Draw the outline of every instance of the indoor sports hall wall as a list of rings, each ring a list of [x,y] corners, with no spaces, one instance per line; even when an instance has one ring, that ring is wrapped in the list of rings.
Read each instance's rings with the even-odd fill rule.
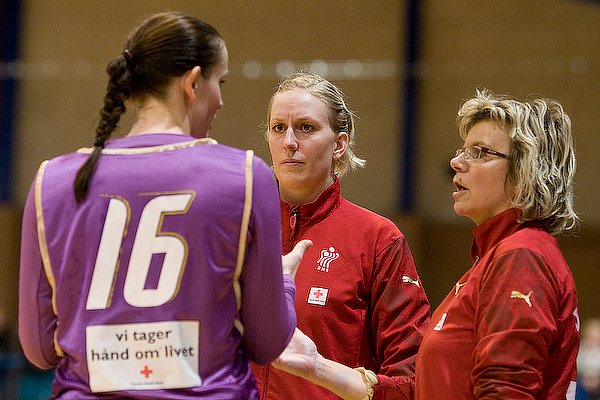
[[[408,237],[433,308],[469,266],[470,223],[453,215],[448,157],[461,145],[454,123],[456,108],[480,86],[521,96],[536,92],[559,99],[573,118],[579,164],[576,193],[583,223],[580,237],[560,239],[578,284],[582,316],[600,316],[600,305],[593,298],[600,283],[599,260],[600,219],[597,132],[600,121],[600,41],[596,32],[600,14],[599,2],[578,0],[513,0],[498,2],[424,0],[420,1],[378,0],[237,1],[159,0],[146,1],[30,0],[22,2],[19,77],[15,119],[11,200],[0,207],[1,238],[0,259],[0,281],[0,304],[15,319],[20,209],[40,161],[90,144],[106,84],[105,64],[122,51],[121,46],[132,27],[149,13],[175,9],[195,15],[214,25],[226,39],[230,55],[230,74],[223,89],[225,106],[218,114],[212,134],[221,143],[253,149],[268,161],[262,130],[265,106],[281,72],[308,67],[339,84],[348,96],[350,106],[358,115],[358,154],[368,159],[367,168],[348,177],[342,185],[346,197],[395,220]],[[404,188],[414,195],[409,205],[400,201]],[[408,65],[409,42],[418,62]],[[410,158],[404,152],[407,136],[412,141]],[[408,81],[415,86],[414,96],[407,96]],[[415,173],[403,176],[408,160]],[[420,18],[408,20],[410,5]],[[414,130],[408,133],[405,128],[410,120]],[[410,37],[406,32],[410,26],[416,29]]]

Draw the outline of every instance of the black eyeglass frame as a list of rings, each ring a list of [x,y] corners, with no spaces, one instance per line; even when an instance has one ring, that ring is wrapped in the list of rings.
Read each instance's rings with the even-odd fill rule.
[[[475,160],[480,159],[483,153],[493,155],[501,158],[508,159],[509,157],[508,155],[504,154],[492,149],[483,146],[473,145],[466,148],[461,148],[457,149],[454,157],[457,157],[463,154],[466,161],[471,159]],[[475,152],[471,151],[473,148]]]

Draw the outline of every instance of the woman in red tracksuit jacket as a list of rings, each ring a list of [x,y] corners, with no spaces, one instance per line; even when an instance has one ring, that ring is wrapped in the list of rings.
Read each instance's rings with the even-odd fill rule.
[[[577,226],[578,219],[573,207],[573,178],[575,171],[575,154],[570,119],[558,101],[537,97],[521,101],[480,89],[474,97],[466,101],[458,112],[459,133],[464,143],[449,162],[454,171],[454,210],[457,215],[467,217],[475,223],[471,250],[472,266],[459,280],[433,314],[417,357],[416,378],[416,400],[520,399],[574,400],[576,389],[576,360],[579,343],[579,320],[574,279],[554,236]]]
[[[354,134],[353,114],[346,106],[342,93],[335,85],[316,75],[301,73],[289,76],[281,82],[269,105],[267,119],[267,137],[281,198],[283,254],[301,239],[311,239],[314,244],[306,253],[296,276],[298,329],[287,350],[275,365],[279,368],[253,366],[262,399],[383,399],[412,399],[415,358],[429,317],[429,304],[418,275],[405,237],[390,220],[341,198],[339,179],[350,169],[364,166],[365,161],[353,154]]]

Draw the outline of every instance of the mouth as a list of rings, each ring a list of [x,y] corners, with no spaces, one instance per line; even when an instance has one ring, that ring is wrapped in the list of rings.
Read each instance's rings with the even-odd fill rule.
[[[281,162],[281,165],[288,166],[299,165],[304,164],[300,161],[295,159],[286,159]]]
[[[458,180],[454,180],[453,183],[456,189],[456,192],[461,192],[469,189],[459,183]]]

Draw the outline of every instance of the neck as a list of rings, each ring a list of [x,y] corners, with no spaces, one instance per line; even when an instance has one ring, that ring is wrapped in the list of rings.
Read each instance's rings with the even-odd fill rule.
[[[322,182],[322,184],[315,187],[309,188],[302,187],[296,188],[285,187],[279,181],[279,190],[281,199],[286,203],[299,205],[311,203],[316,200],[323,191],[333,184],[336,178],[332,177],[332,178]]]
[[[135,104],[134,121],[128,134],[128,136],[144,134],[163,133],[189,134],[190,130],[189,123],[185,109],[181,104],[176,104],[168,98],[164,100],[153,97],[149,97],[140,104]]]

